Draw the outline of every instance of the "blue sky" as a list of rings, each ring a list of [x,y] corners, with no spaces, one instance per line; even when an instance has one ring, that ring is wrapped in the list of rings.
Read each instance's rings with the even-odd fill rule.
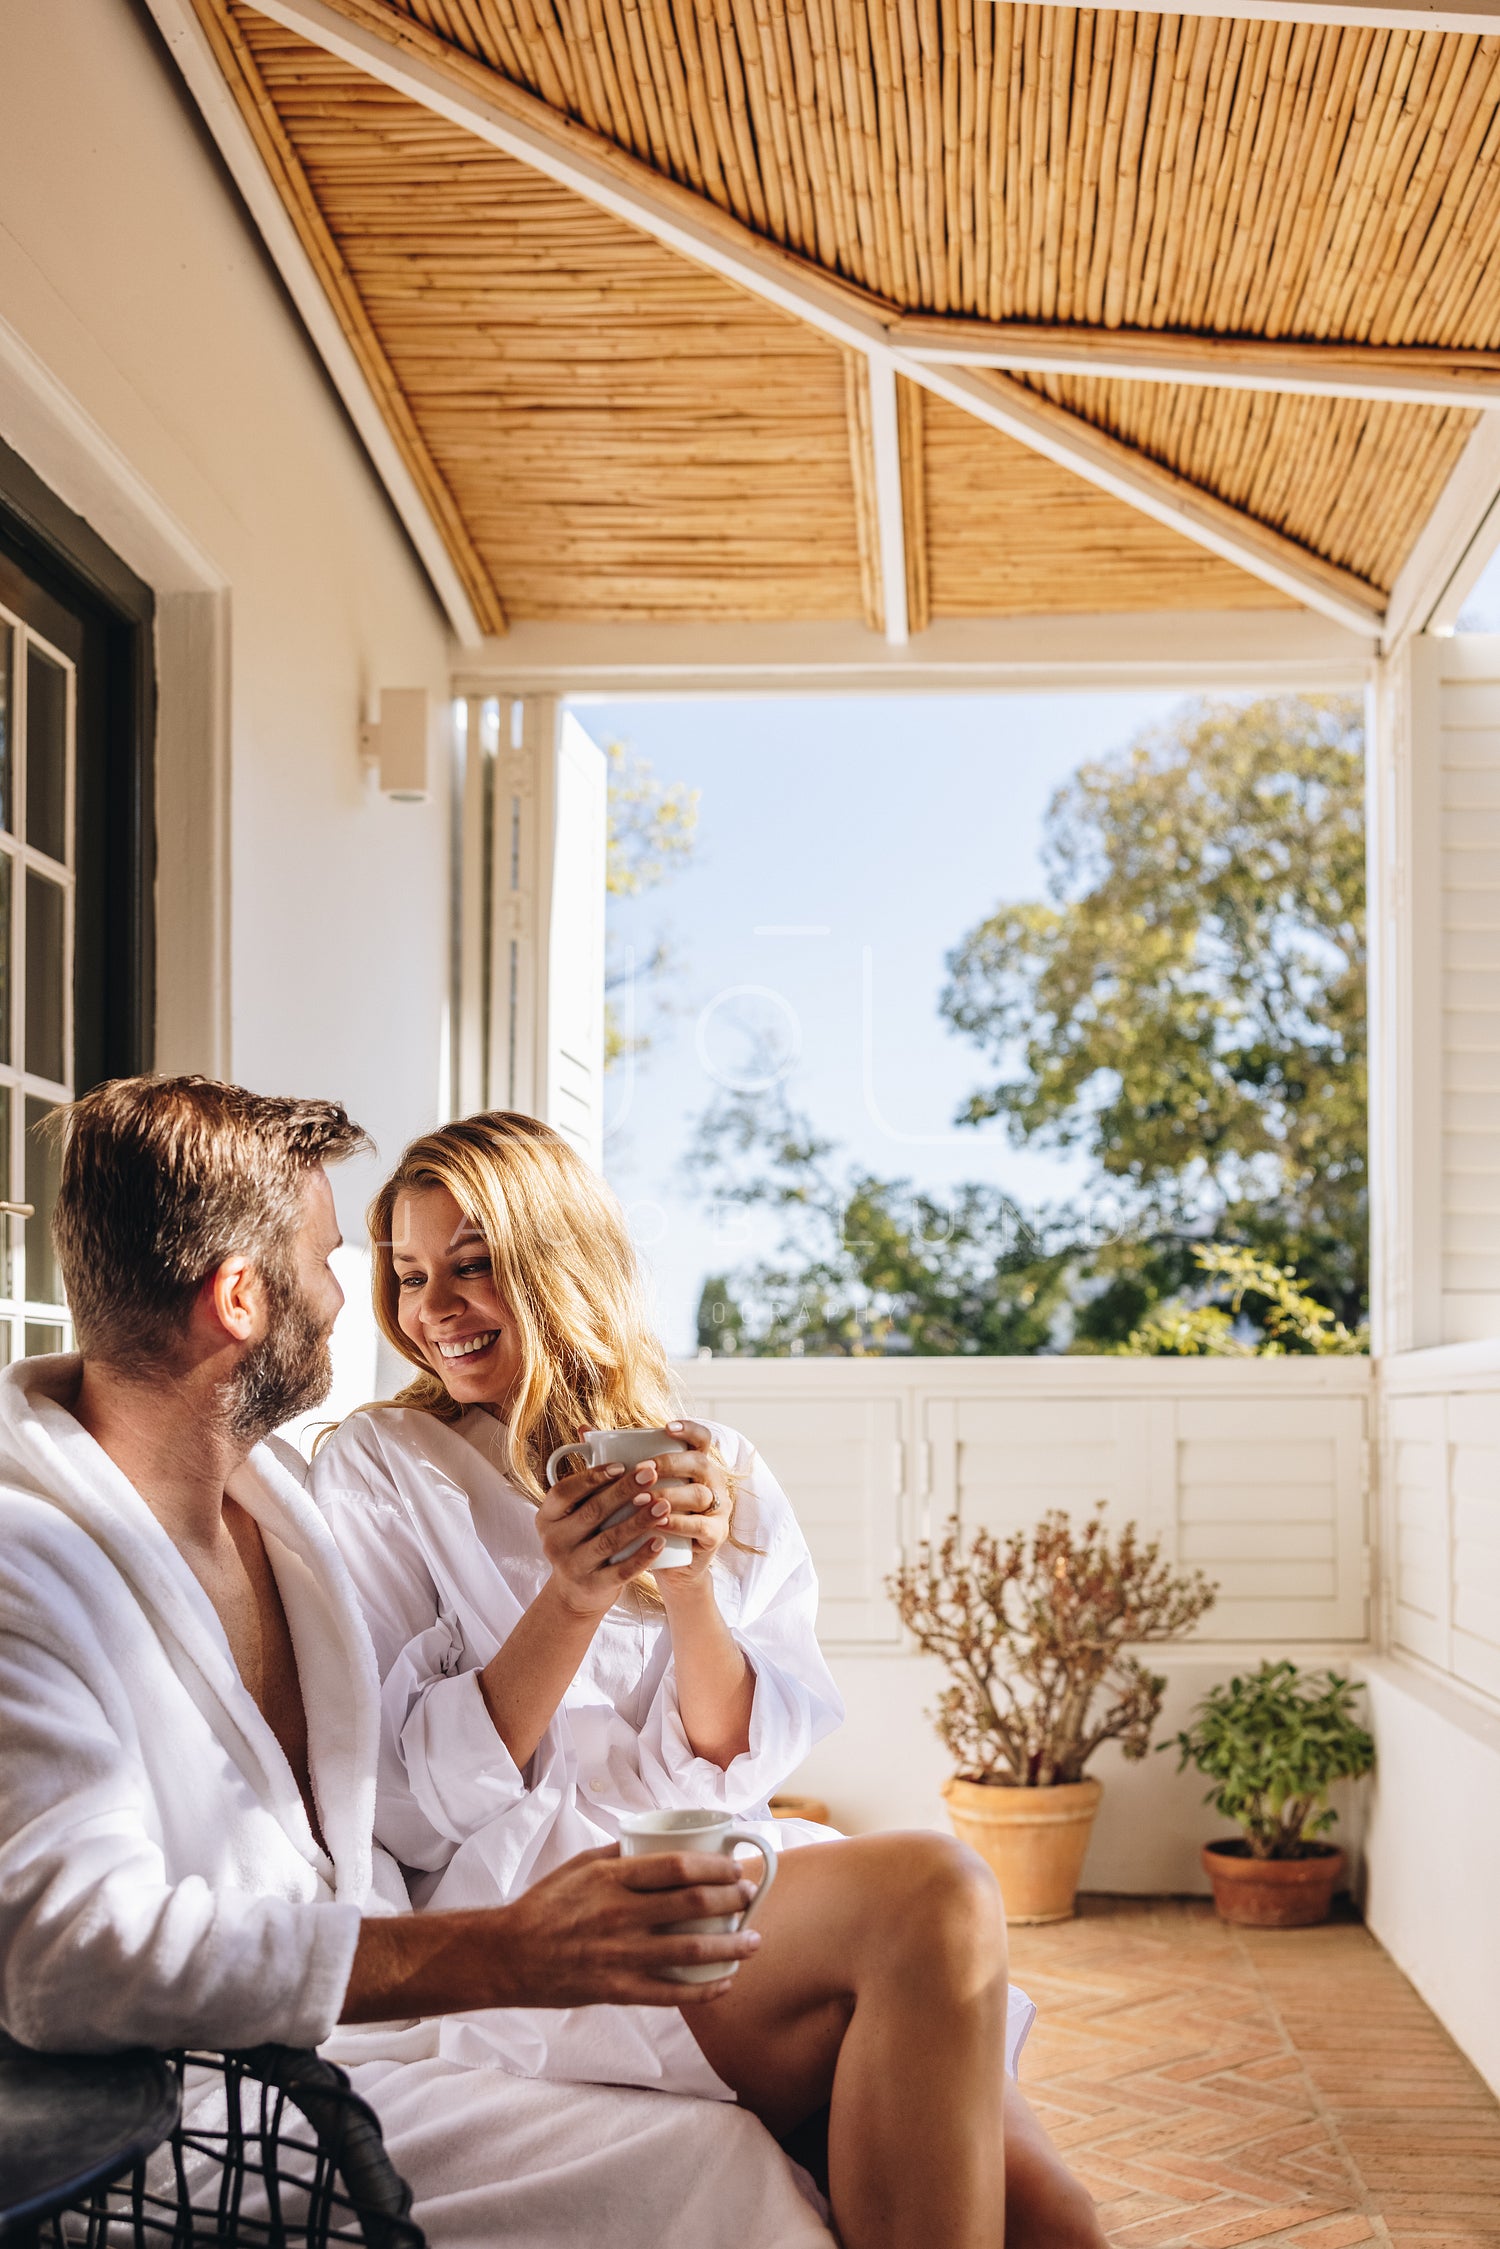
[[[611,929],[642,956],[663,927],[676,955],[669,1018],[652,1025],[652,1051],[611,1074],[605,1162],[656,1282],[659,1325],[671,1350],[690,1351],[701,1280],[770,1248],[771,1237],[740,1213],[725,1232],[682,1180],[681,1159],[720,1076],[744,1069],[747,1033],[762,1035],[786,1066],[790,1099],[870,1170],[938,1189],[968,1178],[999,1184],[1024,1204],[1061,1197],[1084,1182],[1086,1163],[1013,1147],[996,1129],[955,1128],[954,1111],[984,1075],[980,1054],[937,1016],[946,951],[999,900],[1041,895],[1039,848],[1045,807],[1057,786],[1083,761],[1115,749],[1178,707],[1181,696],[1144,694],[579,702],[576,715],[595,740],[624,739],[666,779],[701,790],[698,844],[690,865],[640,902],[611,901]]]
[[[1500,550],[1488,563],[1465,603],[1458,621],[1458,631],[1476,633],[1493,633],[1500,630]]]

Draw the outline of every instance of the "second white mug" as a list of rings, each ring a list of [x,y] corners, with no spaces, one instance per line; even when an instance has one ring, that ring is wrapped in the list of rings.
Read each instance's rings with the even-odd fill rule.
[[[750,1903],[741,1914],[692,1920],[674,1925],[689,1933],[727,1933],[747,1923],[769,1889],[776,1874],[777,1852],[753,1832],[739,1827],[732,1816],[708,1809],[656,1811],[623,1815],[621,1822],[621,1852],[629,1858],[675,1851],[719,1853],[732,1859],[740,1848],[751,1848],[762,1854],[765,1871]],[[669,1967],[662,1972],[669,1979],[686,1983],[713,1982],[737,1971],[738,1962]]]

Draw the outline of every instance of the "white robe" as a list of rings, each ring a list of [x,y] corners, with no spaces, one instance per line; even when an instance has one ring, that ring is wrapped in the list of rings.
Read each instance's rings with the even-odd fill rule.
[[[790,2163],[745,2112],[636,2090],[533,2084],[441,2056],[437,2021],[334,2032],[363,1916],[407,1908],[399,1870],[372,1842],[379,1709],[376,1667],[355,1596],[320,1515],[267,1448],[258,1448],[230,1488],[259,1524],[287,1614],[307,1716],[311,1778],[325,1849],[314,1834],[287,1759],[239,1676],[214,1609],[149,1508],[66,1408],[79,1376],[76,1358],[23,1361],[0,1375],[0,2023],[22,2042],[48,2050],[323,2043],[381,2112],[392,2158],[414,2187],[417,2216],[438,2249],[565,2249],[593,2239],[629,2249],[826,2249],[829,2237]]]
[[[669,1627],[662,1607],[630,1593],[607,1614],[532,1759],[519,1771],[494,1730],[477,1676],[518,1623],[549,1574],[532,1503],[506,1476],[502,1426],[477,1407],[450,1425],[416,1409],[378,1408],[354,1413],[314,1457],[310,1487],[336,1538],[365,1608],[382,1680],[383,1720],[376,1836],[407,1869],[414,1899],[424,1907],[504,1902],[578,1851],[616,1840],[624,1813],[689,1805],[723,1809],[782,1849],[831,1840],[835,1831],[802,1821],[772,1821],[768,1801],[844,1714],[816,1636],[817,1581],[807,1546],[785,1493],[755,1449],[735,1431],[710,1423],[717,1448],[738,1477],[734,1537],[715,1557],[713,1581],[720,1610],[755,1675],[748,1750],[723,1769],[693,1753],[680,1714]],[[519,2075],[652,2086],[732,2100],[682,2019],[654,2009],[613,2006],[450,2017],[441,2051],[458,2059],[487,2055]],[[1036,2010],[1023,1993],[1012,1992],[1006,2046],[1011,2072]]]

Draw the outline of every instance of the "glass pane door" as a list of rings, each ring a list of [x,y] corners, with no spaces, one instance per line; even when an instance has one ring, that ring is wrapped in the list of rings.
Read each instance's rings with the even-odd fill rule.
[[[68,1347],[70,1331],[49,1233],[59,1156],[48,1125],[53,1110],[72,1096],[74,867],[73,853],[77,680],[74,662],[20,616],[0,604],[0,1204],[0,1360]]]

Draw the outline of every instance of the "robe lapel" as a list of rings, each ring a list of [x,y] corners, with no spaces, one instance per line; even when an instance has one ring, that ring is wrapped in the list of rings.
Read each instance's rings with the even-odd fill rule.
[[[51,1503],[78,1525],[130,1587],[191,1695],[252,1790],[321,1878],[333,1878],[339,1898],[362,1902],[370,1887],[378,1702],[373,1655],[343,1566],[317,1511],[263,1447],[230,1482],[231,1493],[260,1523],[287,1612],[302,1679],[316,1794],[330,1852],[318,1844],[287,1757],[238,1673],[217,1613],[166,1532],[118,1467],[58,1399],[76,1389],[78,1360],[67,1356],[29,1360],[0,1375],[0,1478]]]
[[[411,1512],[441,1594],[458,1609],[466,1641],[482,1669],[522,1618],[524,1607],[484,1545],[475,1526],[468,1487],[477,1472],[502,1484],[506,1481],[492,1460],[458,1430],[435,1421],[429,1433],[429,1458],[422,1463],[420,1506],[415,1505],[409,1489],[413,1474],[409,1458],[395,1447],[388,1456],[393,1484]]]
[[[259,1523],[280,1591],[295,1652],[307,1724],[310,1768],[322,1832],[336,1872],[336,1897],[362,1903],[371,1891],[372,1843],[380,1717],[379,1692],[374,1655],[356,1597],[333,1540],[316,1507],[265,1446],[258,1446],[245,1466],[230,1479],[229,1492]]]

